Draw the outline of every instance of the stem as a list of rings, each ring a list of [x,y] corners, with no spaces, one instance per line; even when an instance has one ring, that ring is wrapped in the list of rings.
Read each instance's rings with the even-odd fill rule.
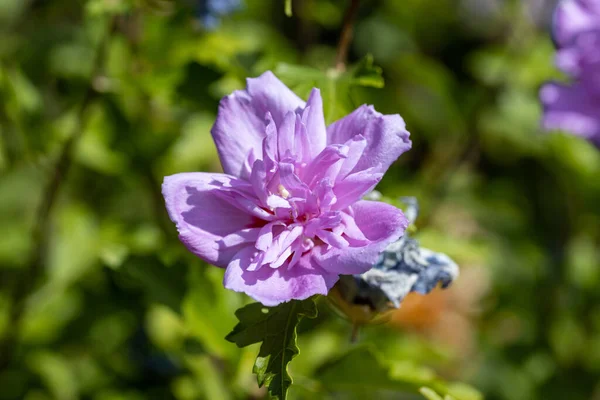
[[[344,16],[342,30],[337,48],[337,52],[335,62],[336,69],[339,71],[344,71],[350,44],[352,40],[353,34],[354,22],[358,12],[360,0],[351,0],[351,3]]]
[[[16,282],[12,295],[13,302],[9,316],[9,329],[6,335],[0,342],[0,370],[4,369],[12,360],[16,345],[26,306],[26,300],[34,288],[38,277],[42,271],[46,257],[49,237],[51,215],[61,187],[64,182],[72,164],[72,151],[82,134],[85,123],[85,115],[91,103],[96,99],[98,94],[93,87],[93,81],[101,70],[109,38],[115,29],[115,19],[113,18],[110,23],[107,33],[100,44],[94,62],[94,66],[88,87],[83,97],[77,114],[75,126],[71,135],[65,142],[54,167],[52,177],[43,191],[41,200],[32,230],[32,249],[27,267],[20,279]]]

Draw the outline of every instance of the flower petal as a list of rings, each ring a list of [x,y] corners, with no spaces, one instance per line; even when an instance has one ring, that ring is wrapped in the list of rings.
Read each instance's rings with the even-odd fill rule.
[[[314,158],[325,148],[326,144],[327,138],[322,99],[319,89],[313,88],[307,101],[306,107],[301,115],[306,128],[310,145],[310,157]]]
[[[367,145],[366,139],[361,135],[357,135],[347,141],[345,145],[348,147],[348,154],[342,165],[338,174],[337,179],[340,180],[344,179],[348,175],[349,175],[356,166],[362,157],[364,151]]]
[[[222,174],[200,173],[182,173],[165,177],[162,189],[170,219],[176,224],[179,233],[179,237],[189,250],[204,260],[219,267],[226,267],[237,252],[249,242],[254,242],[259,231],[247,230],[253,227],[254,220],[252,216],[229,203],[221,200],[224,193],[220,186],[237,182],[236,178]]]
[[[363,273],[371,268],[377,261],[381,252],[390,244],[402,236],[408,224],[407,220],[401,210],[386,203],[369,201],[359,201],[352,206],[355,223],[370,243],[364,246],[356,247],[348,247],[342,250],[334,248],[326,250],[325,246],[318,246],[313,249],[314,258],[320,266],[327,271],[342,274],[354,274]]]
[[[319,154],[315,157],[302,173],[302,177],[309,187],[314,187],[324,179],[334,182],[344,161],[348,155],[349,148],[348,146],[336,144],[328,146]]]
[[[216,120],[211,131],[224,172],[238,177],[243,170],[244,164],[251,149],[255,149],[255,154],[261,154],[261,147],[264,134],[264,115],[257,114],[251,97],[244,91],[236,91],[221,100]]]
[[[385,172],[388,168],[401,154],[410,149],[411,142],[403,120],[399,115],[384,115],[378,112],[371,106],[363,105],[347,116],[331,124],[327,129],[327,136],[328,144],[343,144],[361,134],[366,140],[367,144],[360,159],[352,171],[347,171],[347,173],[355,172],[372,167],[377,167],[376,172]]]
[[[239,251],[233,258],[226,271],[224,278],[224,286],[228,289],[245,293],[266,306],[274,306],[293,299],[302,300],[316,294],[326,295],[338,279],[338,274],[330,273],[311,263],[308,255],[301,257],[297,264],[290,268],[285,264],[279,268],[262,268],[257,271],[246,271],[256,250],[252,246],[248,246]]]
[[[380,181],[382,179],[383,173],[374,172],[379,168],[373,167],[349,175],[343,180],[335,184],[333,191],[336,196],[337,200],[333,207],[339,210],[346,208],[362,198],[367,193],[373,189]]]
[[[550,83],[541,88],[540,97],[545,109],[543,121],[544,128],[550,130],[562,130],[573,133],[592,140],[596,138],[596,144],[600,146],[600,114],[598,111],[600,108],[600,100],[591,96],[587,88],[582,85],[577,84],[570,86],[565,86],[553,83]]]
[[[600,6],[596,0],[566,0],[560,2],[556,9],[554,17],[554,39],[560,47],[570,44],[577,35],[591,29],[600,27]]]
[[[295,139],[296,121],[297,115],[291,111],[286,114],[282,123],[278,130],[277,138],[278,152],[279,156],[279,160],[283,160],[290,156],[295,155]]]
[[[275,76],[271,71],[267,71],[257,78],[247,78],[247,91],[250,95],[255,112],[262,118],[267,112],[271,113],[277,127],[281,126],[285,116],[290,111],[295,111],[305,107],[305,102],[302,100]]]
[[[262,153],[262,142],[265,135],[265,125],[264,120],[267,112],[271,113],[273,119],[276,125],[280,126],[286,113],[292,111],[303,108],[306,104],[269,71],[256,78],[248,78],[247,83],[247,90],[235,92],[221,100],[216,121],[211,132],[217,148],[224,172],[234,176],[241,176],[244,164],[250,151],[254,149],[257,155]]]

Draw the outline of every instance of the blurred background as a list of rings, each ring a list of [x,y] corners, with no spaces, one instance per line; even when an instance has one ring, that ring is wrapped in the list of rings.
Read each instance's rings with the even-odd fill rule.
[[[238,349],[223,339],[235,324],[234,311],[250,299],[222,288],[222,270],[207,266],[184,250],[166,213],[160,189],[163,176],[184,171],[217,171],[221,168],[209,133],[220,97],[246,85],[244,79],[271,69],[302,97],[314,84],[322,87],[329,123],[364,103],[374,104],[379,112],[402,114],[410,131],[414,147],[394,164],[378,188],[386,197],[417,196],[421,205],[417,236],[423,246],[449,254],[461,267],[461,276],[450,289],[426,296],[412,295],[385,322],[362,328],[359,341],[372,344],[393,368],[418,376],[434,371],[447,380],[468,382],[491,400],[600,400],[600,151],[574,135],[540,133],[538,90],[543,81],[563,78],[553,66],[554,50],[549,29],[554,0],[361,0],[348,62],[378,74],[381,66],[386,84],[355,84],[326,73],[333,65],[343,17],[350,0],[294,0],[292,18],[285,17],[283,0],[218,1],[215,9],[211,1],[131,0],[0,0],[0,400],[260,399],[265,397],[251,372],[257,347]],[[332,389],[320,380],[326,364],[349,348],[350,325],[320,301],[320,317],[300,325],[300,354],[291,364],[293,399],[416,399],[420,396],[370,388],[347,391]]]

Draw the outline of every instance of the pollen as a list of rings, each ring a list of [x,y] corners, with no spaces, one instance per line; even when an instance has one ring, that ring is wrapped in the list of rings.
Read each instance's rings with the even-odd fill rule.
[[[278,193],[282,198],[287,199],[290,195],[289,191],[281,184],[279,184],[278,189]]]

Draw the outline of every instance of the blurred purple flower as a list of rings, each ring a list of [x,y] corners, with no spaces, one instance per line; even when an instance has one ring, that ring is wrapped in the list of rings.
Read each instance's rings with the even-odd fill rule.
[[[543,86],[540,93],[541,100],[545,109],[543,121],[544,128],[549,130],[554,129],[568,131],[588,139],[600,147],[600,0],[564,0],[558,6],[555,12],[554,25],[554,36],[558,49],[556,60],[557,66],[574,79],[574,83],[570,85],[555,83],[549,83]]]
[[[401,210],[384,203],[360,199],[379,182],[389,165],[412,146],[404,122],[399,115],[382,115],[366,104],[326,128],[319,89],[313,89],[306,103],[299,98],[269,71],[259,77],[247,80],[247,90],[236,92],[222,99],[212,133],[225,174],[213,173],[182,173],[164,178],[163,192],[171,219],[176,223],[181,241],[195,254],[207,262],[226,269],[224,284],[226,288],[245,293],[269,307],[294,299],[304,299],[316,294],[326,294],[342,274],[363,273],[373,266],[384,249],[403,234],[408,222]]]
[[[458,0],[458,12],[464,26],[468,29],[472,29],[481,34],[494,37],[501,33],[507,33],[506,28],[507,17],[514,21],[514,16],[519,20],[524,17],[527,21],[536,26],[545,28],[551,25],[552,15],[559,0],[525,0],[518,3],[518,8],[515,10],[515,2],[510,0]]]
[[[211,30],[217,28],[220,23],[221,18],[234,12],[243,7],[241,0],[197,0],[197,14],[200,21],[205,28]]]

